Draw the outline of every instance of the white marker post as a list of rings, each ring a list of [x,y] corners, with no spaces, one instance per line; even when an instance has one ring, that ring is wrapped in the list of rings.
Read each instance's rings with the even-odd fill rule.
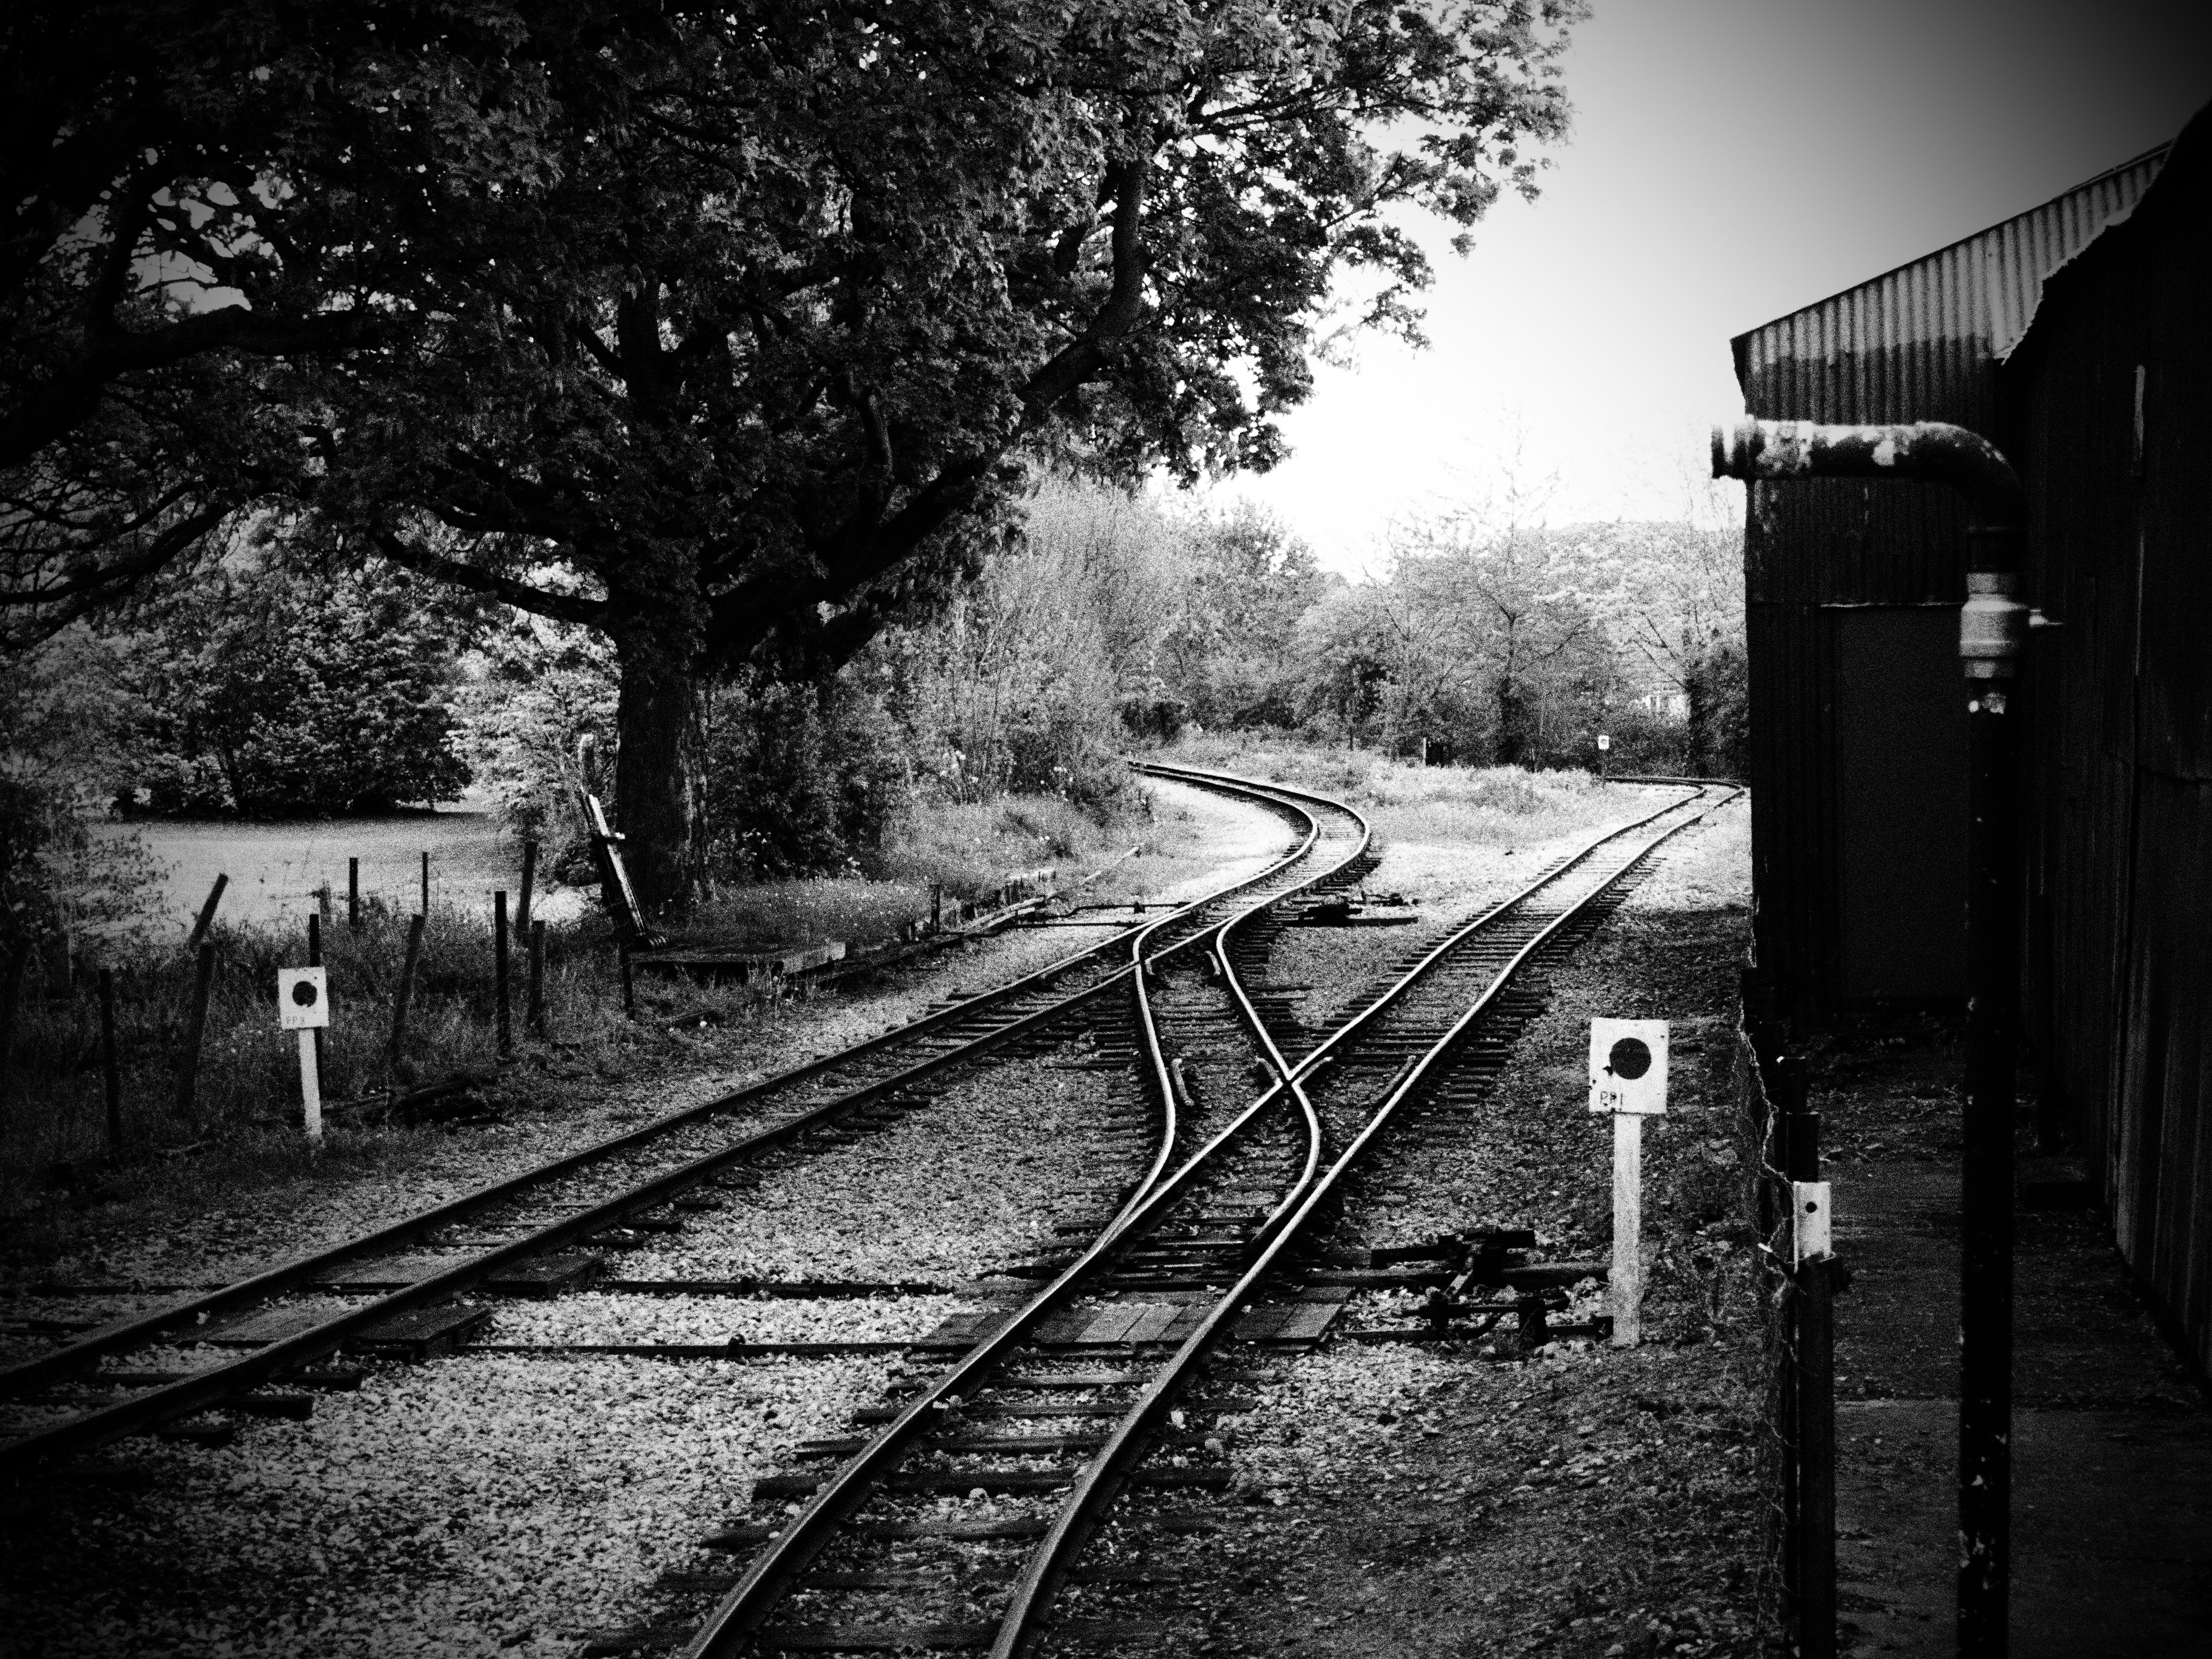
[[[1663,1115],[1666,1109],[1668,1027],[1665,1021],[1597,1018],[1591,1022],[1589,1110],[1612,1115],[1614,1126],[1613,1249],[1610,1280],[1615,1346],[1636,1346],[1639,1339],[1643,1272],[1640,1249],[1641,1124],[1644,1116]]]
[[[310,1140],[319,1145],[322,1138],[322,1117],[314,1036],[315,1030],[330,1025],[325,968],[313,967],[278,969],[278,1000],[281,1029],[298,1031],[305,1130]]]

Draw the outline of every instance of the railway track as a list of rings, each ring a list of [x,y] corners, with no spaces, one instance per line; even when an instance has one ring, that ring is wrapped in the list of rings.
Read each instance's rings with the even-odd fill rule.
[[[982,1317],[974,1346],[943,1372],[862,1416],[871,1433],[804,1449],[829,1467],[757,1483],[755,1501],[793,1500],[787,1516],[738,1521],[709,1542],[752,1554],[703,1622],[680,1640],[684,1659],[744,1654],[988,1649],[998,1659],[1042,1650],[1156,1649],[1170,1630],[1128,1604],[1148,1583],[1125,1549],[1093,1563],[1082,1553],[1124,1497],[1166,1506],[1146,1524],[1172,1529],[1190,1496],[1227,1490],[1232,1477],[1219,1441],[1192,1428],[1179,1403],[1200,1380],[1216,1389],[1265,1376],[1254,1361],[1325,1332],[1349,1291],[1315,1298],[1291,1269],[1341,1210],[1358,1170],[1392,1127],[1425,1109],[1432,1126],[1467,1106],[1468,1078],[1498,1064],[1501,1024],[1532,1012],[1514,1003],[1518,976],[1589,917],[1654,849],[1718,803],[1701,788],[1589,843],[1413,960],[1352,1016],[1301,1054],[1285,1054],[1238,967],[1252,960],[1240,937],[1267,909],[1254,903],[1209,929],[1205,957],[1164,957],[1135,978],[1138,1023],[1160,1115],[1152,1167],[1103,1230],[1039,1291]],[[1510,1282],[1496,1239],[1452,1278],[1455,1294]],[[1239,1068],[1269,1078],[1253,1097],[1217,1092]],[[678,1645],[666,1631],[592,1650]],[[1522,1297],[1502,1305],[1541,1327],[1545,1304]],[[1223,1006],[1238,1014],[1242,1042],[1224,1038]],[[1077,1597],[1078,1617],[1054,1611],[1063,1588]],[[1234,1111],[1209,1106],[1208,1096],[1247,1102]]]
[[[687,1207],[717,1207],[730,1198],[723,1184],[771,1155],[799,1156],[894,1121],[914,1103],[920,1084],[1092,1027],[1116,1046],[1130,1042],[1115,989],[1134,982],[1139,1008],[1160,964],[1197,954],[1223,922],[1310,890],[1357,879],[1370,860],[1366,824],[1346,809],[1264,786],[1164,769],[1146,769],[1269,806],[1294,827],[1296,843],[1262,870],[997,988],[954,1003],[877,1037],[649,1123],[351,1240],[64,1341],[0,1371],[0,1405],[48,1419],[0,1443],[0,1473],[19,1477],[54,1459],[234,1402],[248,1410],[271,1383],[316,1384],[318,1362],[350,1347],[429,1352],[463,1343],[484,1313],[456,1299],[469,1291],[544,1296],[585,1286],[597,1266],[592,1243],[680,1231]],[[190,1372],[114,1369],[112,1363],[156,1345],[217,1339],[246,1347],[233,1358]],[[99,1405],[53,1415],[52,1407],[91,1389],[108,1391]],[[353,1306],[328,1306],[328,1291],[367,1297]],[[1138,1188],[1158,1179],[1157,1163]]]

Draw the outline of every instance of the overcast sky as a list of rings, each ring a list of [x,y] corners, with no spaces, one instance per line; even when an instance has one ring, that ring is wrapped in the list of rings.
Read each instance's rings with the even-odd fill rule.
[[[1523,485],[1553,478],[1546,518],[1680,517],[1700,485],[1706,424],[1741,410],[1728,351],[1729,337],[2020,212],[2170,138],[2212,92],[2212,3],[1964,0],[1599,0],[1565,64],[1576,119],[1533,207],[1510,198],[1493,207],[1466,260],[1434,234],[1426,352],[1368,339],[1352,368],[1320,368],[1314,398],[1285,423],[1295,453],[1272,474],[1223,487],[1271,506],[1334,568],[1349,572],[1380,564],[1391,521],[1494,492],[1517,431]]]

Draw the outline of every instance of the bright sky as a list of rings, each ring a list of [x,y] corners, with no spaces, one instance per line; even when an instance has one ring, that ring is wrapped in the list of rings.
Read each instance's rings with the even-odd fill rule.
[[[1352,368],[1320,368],[1314,398],[1285,423],[1295,453],[1273,474],[1221,487],[1270,506],[1334,568],[1350,573],[1381,564],[1390,522],[1496,491],[1499,458],[1519,435],[1526,482],[1557,478],[1544,515],[1553,521],[1681,516],[1704,487],[1705,427],[1741,411],[1729,352],[1729,337],[2020,212],[2170,138],[2212,93],[2212,4],[2188,0],[1599,0],[1565,64],[1576,125],[1533,207],[1510,197],[1492,208],[1467,260],[1430,236],[1438,280],[1427,296],[1429,351],[1365,340]]]

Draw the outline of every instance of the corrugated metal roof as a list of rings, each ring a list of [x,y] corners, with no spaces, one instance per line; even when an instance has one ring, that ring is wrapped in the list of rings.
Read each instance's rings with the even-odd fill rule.
[[[1849,422],[1961,419],[1984,400],[1980,377],[2025,334],[2047,276],[2087,244],[2105,225],[2130,210],[2162,166],[2170,146],[2160,146],[2028,211],[1734,338],[1736,373],[1752,414],[1761,417]],[[1811,363],[1848,368],[1845,373],[1806,373]]]

